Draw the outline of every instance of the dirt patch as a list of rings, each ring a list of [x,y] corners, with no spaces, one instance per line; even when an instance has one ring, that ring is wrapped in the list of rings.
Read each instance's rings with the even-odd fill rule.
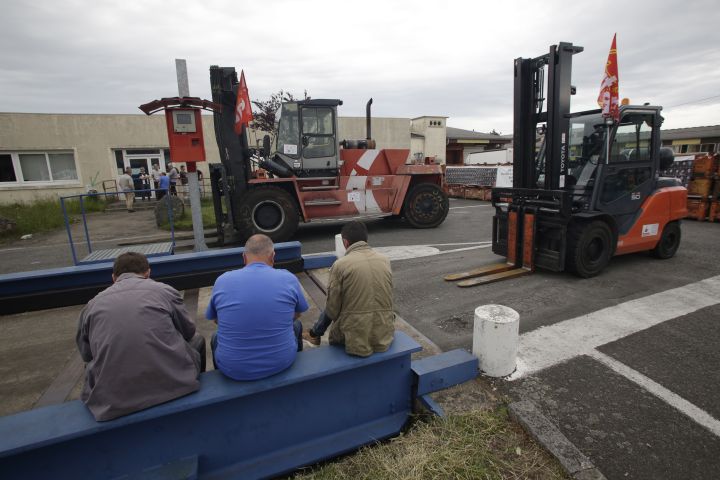
[[[465,313],[467,314],[453,315],[449,317],[438,320],[435,323],[438,327],[447,333],[458,335],[466,335],[467,333],[472,331],[474,319],[474,313]]]

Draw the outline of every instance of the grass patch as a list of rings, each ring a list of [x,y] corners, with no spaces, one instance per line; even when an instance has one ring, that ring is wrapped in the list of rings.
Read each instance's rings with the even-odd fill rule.
[[[0,239],[6,240],[16,238],[26,234],[31,234],[55,230],[64,226],[64,219],[59,199],[49,199],[36,201],[32,203],[18,203],[6,205],[0,205],[0,217],[12,220],[16,223],[16,227],[13,231],[0,233]],[[85,198],[84,202],[85,212],[103,212],[106,207],[106,202],[102,199],[95,199]],[[66,210],[72,222],[76,221],[76,216],[81,215],[80,203],[78,199],[72,199],[65,202]]]
[[[528,478],[545,479],[568,479],[558,462],[531,440],[520,427],[509,419],[506,408],[502,407],[494,411],[478,411],[418,421],[406,432],[391,440],[364,448],[356,453],[335,461],[296,475],[292,478],[301,480],[340,479],[396,480],[401,479],[524,479]]]
[[[203,225],[204,228],[214,228],[216,225],[213,203],[212,198],[203,198],[201,201],[201,206]],[[184,231],[190,231],[193,229],[192,220],[192,214],[190,205],[188,201],[185,206],[184,214],[179,218],[174,218],[174,226],[175,230]],[[159,227],[169,232],[170,228],[169,223],[166,222]]]

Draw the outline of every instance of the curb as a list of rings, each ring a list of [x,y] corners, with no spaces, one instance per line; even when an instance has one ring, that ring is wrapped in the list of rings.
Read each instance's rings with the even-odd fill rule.
[[[566,472],[573,478],[577,480],[606,480],[606,478],[578,448],[546,417],[540,411],[533,402],[526,400],[512,403],[508,406],[510,417],[522,426],[534,440],[538,442],[558,460]]]
[[[443,352],[439,347],[426,336],[406,321],[395,312],[395,320],[398,325],[398,329],[407,333],[414,339],[423,346],[423,351],[430,354],[438,354]]]

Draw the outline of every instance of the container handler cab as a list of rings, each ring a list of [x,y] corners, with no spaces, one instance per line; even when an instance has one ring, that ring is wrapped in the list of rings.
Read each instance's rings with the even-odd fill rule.
[[[443,175],[440,165],[408,165],[409,149],[376,149],[371,136],[370,100],[367,105],[367,139],[338,141],[337,107],[343,104],[341,100],[310,99],[283,103],[276,118],[275,148],[271,150],[269,137],[265,136],[261,157],[255,158],[259,168],[253,168],[253,153],[247,144],[245,130],[238,136],[234,130],[238,81],[234,67],[211,66],[210,73],[213,102],[222,106],[214,115],[215,132],[222,163],[211,168],[211,184],[220,241],[241,241],[256,233],[267,234],[274,242],[286,241],[294,234],[300,221],[307,222],[331,219],[343,220],[353,218],[403,216],[411,226],[418,228],[434,228],[443,222],[449,210],[448,198],[442,189]]]
[[[506,262],[446,276],[446,281],[463,280],[457,285],[465,287],[487,283],[531,273],[537,267],[555,271],[568,270],[584,278],[598,275],[614,255],[648,251],[660,258],[671,258],[677,250],[681,240],[680,219],[686,216],[687,191],[676,178],[660,178],[659,173],[673,163],[672,149],[661,148],[660,129],[663,119],[660,106],[640,105],[622,105],[619,121],[604,117],[599,109],[570,114],[570,99],[575,90],[571,83],[572,57],[584,49],[565,42],[550,47],[549,53],[536,58],[517,58],[514,65],[514,155],[512,188],[492,188],[492,203],[494,207],[492,248],[494,253],[508,257]],[[544,133],[540,147],[536,147],[536,133]],[[543,94],[547,72],[547,100]]]

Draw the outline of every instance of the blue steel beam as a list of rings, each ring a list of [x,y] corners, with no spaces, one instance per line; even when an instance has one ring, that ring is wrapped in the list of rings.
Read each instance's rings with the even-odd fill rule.
[[[100,291],[111,284],[112,261],[102,263],[0,275],[0,314],[4,314],[81,304],[85,303]],[[198,288],[212,285],[215,279],[224,272],[243,267],[243,248],[229,248],[159,257],[149,258],[153,279],[167,283],[178,289]],[[276,258],[276,267],[288,269],[296,273],[304,268],[300,242],[287,242],[275,244]],[[336,258],[333,254],[319,257],[314,255],[311,261],[314,269],[331,265]]]
[[[302,352],[291,368],[269,378],[252,382],[235,382],[214,371],[201,375],[201,390],[182,398],[115,420],[97,423],[79,400],[28,411],[0,418],[0,470],[6,478],[101,479],[139,473],[157,466],[174,463],[198,456],[198,478],[262,478],[284,474],[302,466],[334,457],[399,433],[412,412],[414,375],[411,369],[411,354],[422,348],[403,332],[396,332],[394,341],[388,351],[362,358],[347,355],[342,347],[329,346]]]

